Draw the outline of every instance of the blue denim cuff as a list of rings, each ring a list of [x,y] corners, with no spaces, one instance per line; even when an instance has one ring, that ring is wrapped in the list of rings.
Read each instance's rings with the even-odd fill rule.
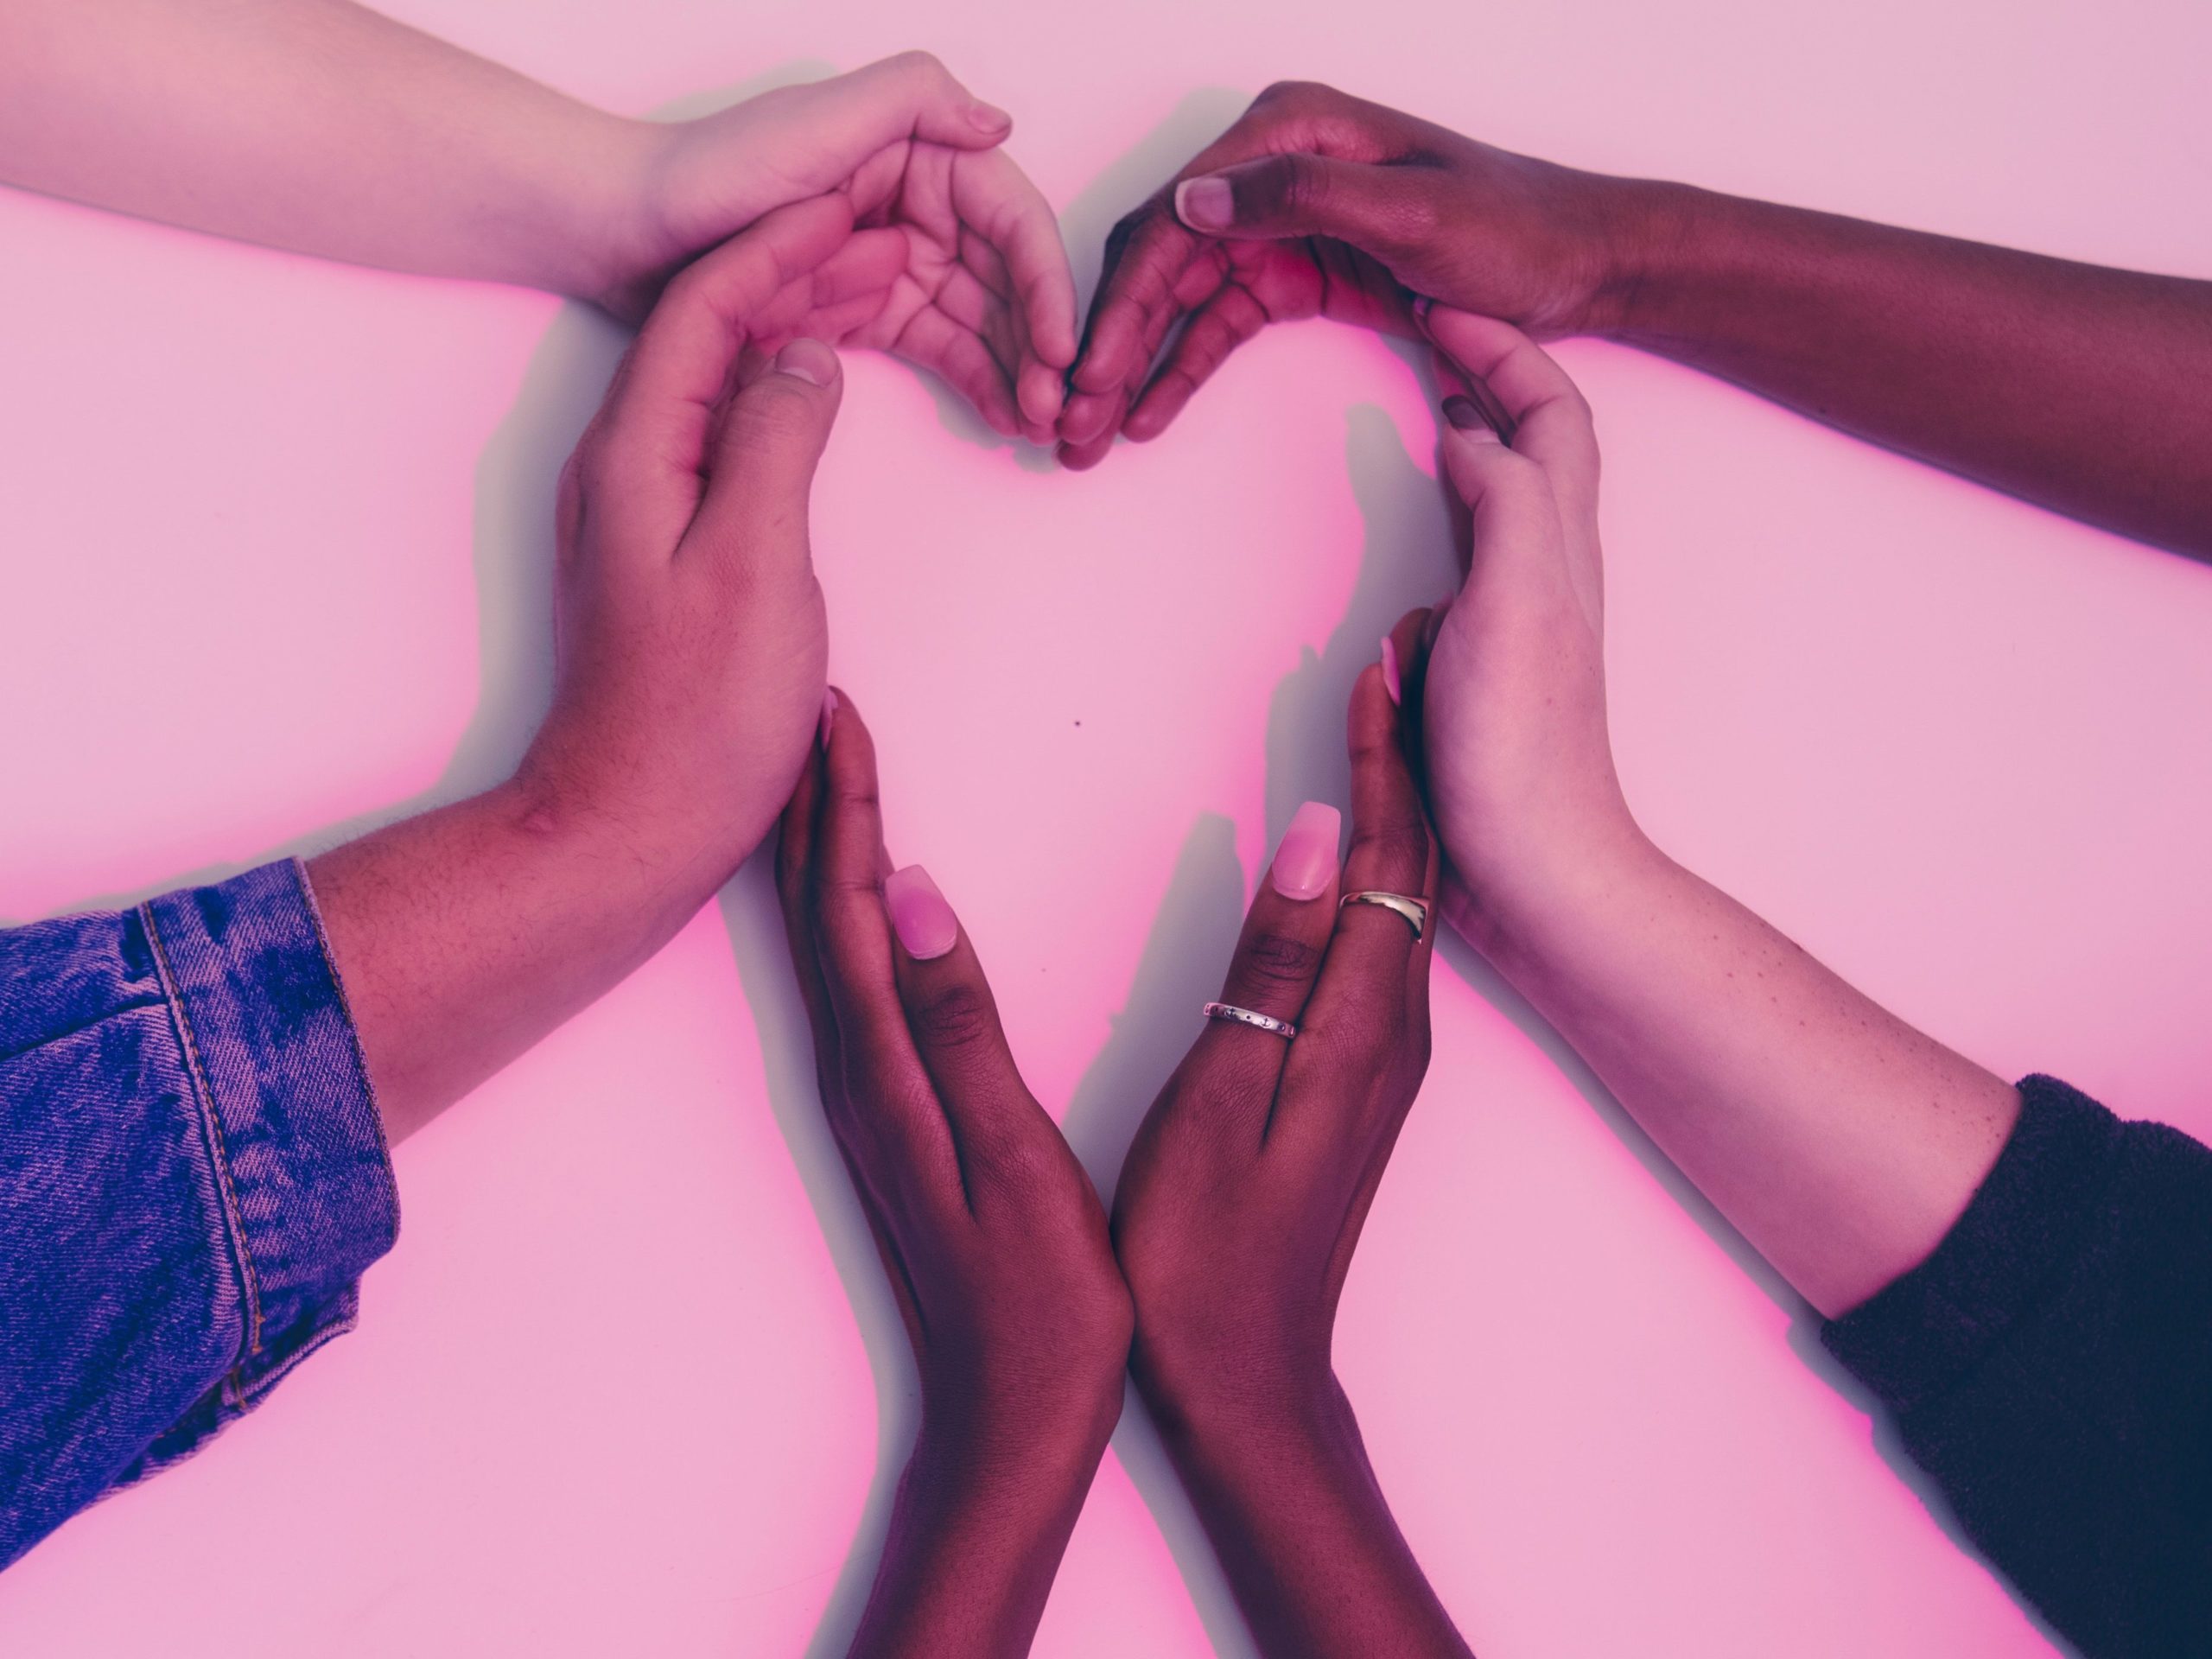
[[[238,1361],[222,1384],[155,1442],[134,1477],[181,1455],[251,1403],[310,1351],[353,1325],[360,1273],[395,1242],[399,1207],[380,1116],[304,868],[296,859],[261,867],[219,885],[165,894],[139,907],[156,969],[172,1007],[195,1096],[239,1295],[243,1327]]]

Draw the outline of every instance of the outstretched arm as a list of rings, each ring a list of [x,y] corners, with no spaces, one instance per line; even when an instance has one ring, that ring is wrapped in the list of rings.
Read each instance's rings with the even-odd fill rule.
[[[1438,308],[1427,315],[1444,378],[1481,388],[1503,413],[1509,447],[1465,396],[1447,399],[1443,457],[1451,484],[1471,509],[1471,574],[1436,632],[1418,690],[1432,804],[1455,878],[1447,899],[1459,928],[1556,1026],[1656,1142],[1804,1297],[1831,1318],[1858,1305],[1927,1256],[1958,1218],[2001,1151],[2018,1109],[2012,1086],[1881,1009],[1740,905],[1665,857],[1634,824],[1615,776],[1605,715],[1597,450],[1587,406],[1557,365],[1510,325]]]
[[[766,835],[808,751],[825,693],[826,627],[806,531],[809,487],[837,406],[841,380],[836,353],[807,334],[838,334],[845,313],[877,307],[900,257],[887,232],[854,233],[843,199],[831,196],[781,210],[685,271],[653,313],[563,476],[559,512],[559,676],[553,707],[514,779],[480,797],[395,824],[311,861],[308,871],[391,1136],[403,1136],[616,982],[675,933]]]
[[[1597,175],[1510,153],[1322,86],[1289,83],[1268,89],[1240,122],[1116,228],[1061,433],[1074,465],[1093,462],[1123,424],[1133,440],[1154,436],[1234,347],[1268,323],[1319,314],[1408,333],[1415,296],[1510,321],[1540,338],[1592,333],[1632,343],[1732,379],[1832,424],[2092,522],[2186,552],[2212,554],[2212,282],[2115,270],[1659,182]],[[1154,374],[1151,353],[1185,317],[1189,325]]]
[[[1634,194],[1642,223],[1612,283],[1619,300],[1602,324],[1605,334],[1738,382],[1821,420],[2061,512],[2160,546],[2212,556],[2212,283],[2120,270],[1676,186],[1641,185]]]
[[[343,0],[19,0],[0,10],[0,178],[30,188],[212,232],[363,264],[594,295],[609,287],[636,214],[643,212],[652,128],[595,110],[510,71]]]
[[[1075,345],[1073,286],[1050,207],[1001,149],[1012,119],[975,97],[929,54],[906,52],[829,79],[778,88],[690,122],[664,123],[619,118],[344,0],[18,0],[0,8],[0,181],[245,240],[395,270],[527,284],[591,301],[628,320],[640,319],[676,270],[776,208],[829,192],[846,195],[861,225],[901,232],[906,267],[854,343],[882,347],[943,376],[1001,434],[1048,441]]]

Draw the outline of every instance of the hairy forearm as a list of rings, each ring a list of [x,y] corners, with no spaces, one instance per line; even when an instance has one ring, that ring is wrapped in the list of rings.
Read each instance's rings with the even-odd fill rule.
[[[1738,382],[1823,421],[2038,503],[2151,543],[2201,555],[2212,554],[2212,283],[2118,270],[1663,183],[1634,187],[1627,270],[1617,274],[1601,325],[1607,334]]]
[[[218,234],[358,263],[445,276],[506,281],[587,296],[603,289],[648,147],[651,130],[598,111],[491,63],[342,0],[18,0],[0,10],[0,179],[40,191]]]
[[[1586,1059],[1652,1138],[1800,1293],[1829,1317],[1848,1310],[1925,1257],[1957,1219],[2009,1136],[2018,1103],[2012,1086],[1882,1010],[1750,912],[1635,836],[1461,918],[1464,931]]]
[[[856,1659],[1015,1659],[1027,1652],[1063,1554],[1103,1451],[1103,1436],[1088,1436],[1049,1446],[1033,1446],[1014,1458],[988,1454],[963,1437],[936,1436],[925,1426],[901,1482],[876,1580],[850,1652]]]
[[[1272,1658],[1386,1653],[1404,1659],[1464,1659],[1469,1652],[1395,1524],[1368,1460],[1351,1407],[1333,1378],[1326,1378],[1293,1406],[1258,1408],[1245,1402],[1150,1401],[1163,1438],[1262,1652]]]
[[[607,826],[549,808],[518,784],[397,823],[310,861],[308,872],[391,1140],[403,1138],[619,982],[670,938],[727,878],[735,860],[727,855],[662,852]]]

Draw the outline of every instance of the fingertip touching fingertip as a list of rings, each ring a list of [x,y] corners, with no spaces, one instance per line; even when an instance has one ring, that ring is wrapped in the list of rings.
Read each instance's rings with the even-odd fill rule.
[[[959,928],[957,917],[926,871],[917,863],[894,871],[883,881],[883,899],[902,948],[915,960],[931,960],[948,954],[957,942]]]

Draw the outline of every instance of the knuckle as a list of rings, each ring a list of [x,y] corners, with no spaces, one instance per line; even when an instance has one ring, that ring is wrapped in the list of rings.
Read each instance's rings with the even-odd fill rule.
[[[1020,1202],[1052,1191],[1058,1172],[1048,1147],[1040,1147],[1033,1136],[1004,1131],[976,1135],[972,1150],[977,1174],[1011,1198]]]
[[[1126,250],[1137,233],[1160,215],[1159,197],[1129,211],[1115,222],[1106,238],[1104,245],[1109,265]]]
[[[1255,100],[1255,105],[1263,104],[1272,108],[1287,105],[1314,105],[1336,96],[1335,90],[1324,83],[1292,79],[1274,81],[1266,86]]]
[[[909,1011],[917,1038],[926,1046],[941,1051],[972,1048],[988,1040],[995,1024],[989,1001],[976,986],[963,983],[950,986],[918,1001]]]
[[[1296,152],[1276,158],[1263,176],[1265,187],[1282,208],[1311,212],[1324,207],[1328,194],[1332,175],[1319,157],[1305,152]]]
[[[1301,990],[1310,981],[1319,967],[1321,949],[1304,940],[1280,933],[1262,931],[1251,939],[1243,957],[1244,976],[1253,985],[1268,989]]]
[[[1364,856],[1363,862],[1372,873],[1371,878],[1399,892],[1407,883],[1418,891],[1425,880],[1430,852],[1430,838],[1426,825],[1414,816],[1387,817],[1354,833],[1353,844]]]

